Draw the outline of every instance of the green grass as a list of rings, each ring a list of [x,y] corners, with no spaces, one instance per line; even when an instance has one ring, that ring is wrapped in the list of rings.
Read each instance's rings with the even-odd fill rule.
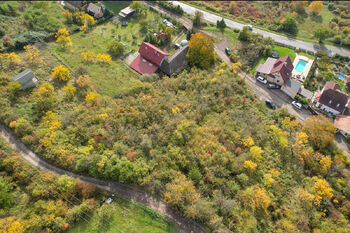
[[[119,1],[114,2],[112,1],[104,1],[103,3],[106,8],[111,11],[115,14],[116,14],[117,16],[120,11],[121,10],[128,6],[130,3]]]
[[[110,65],[92,64],[85,64],[82,59],[81,53],[89,50],[94,52],[95,54],[102,53],[108,53],[107,44],[114,40],[119,40],[128,46],[125,50],[125,52],[130,50],[137,51],[141,43],[144,36],[139,32],[140,26],[138,18],[131,18],[127,27],[118,26],[110,22],[94,27],[89,33],[79,32],[71,36],[73,47],[65,51],[59,48],[56,43],[50,43],[48,46],[48,50],[59,57],[69,66],[74,70],[80,65],[83,65],[87,67],[92,82],[97,92],[104,95],[113,96],[118,93],[131,91],[135,89],[149,87],[149,85],[138,80],[138,75],[134,72],[125,64],[114,58]],[[148,12],[147,19],[150,23],[150,27],[155,26],[160,19],[159,15],[152,12]],[[131,36],[135,34],[135,39]]]
[[[280,56],[280,57],[289,56],[292,62],[292,64],[294,60],[296,56],[296,55],[295,51],[292,49],[280,46],[274,45],[273,48],[273,50],[279,52]]]
[[[116,199],[110,204],[114,209],[112,219],[107,227],[105,224],[103,228],[99,228],[101,233],[129,232],[142,233],[174,233],[178,232],[174,225],[157,216],[157,213],[152,213],[152,211],[148,209],[143,209],[132,203],[126,202],[120,199]],[[90,220],[89,218],[89,225],[87,222],[83,221],[73,226],[74,227],[67,232],[71,233],[91,233],[92,227],[98,222],[98,217],[95,213]]]
[[[256,69],[260,63],[261,64],[262,64],[266,61],[267,57],[260,57],[256,64],[254,66],[250,73],[253,74],[255,73]]]
[[[226,28],[222,31],[219,29],[215,27],[206,27],[202,29],[204,31],[213,32],[219,36],[223,34],[225,36],[230,40],[230,47],[232,48],[236,45],[238,38],[238,33],[233,32],[231,29]],[[219,43],[220,42],[218,38],[214,37],[213,39],[215,43]]]

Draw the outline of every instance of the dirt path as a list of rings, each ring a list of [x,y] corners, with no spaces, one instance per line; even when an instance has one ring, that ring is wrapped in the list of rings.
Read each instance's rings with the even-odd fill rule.
[[[170,221],[175,224],[180,233],[207,233],[207,231],[197,223],[183,216],[182,214],[158,199],[142,190],[132,186],[116,182],[97,179],[90,177],[73,173],[59,168],[48,163],[34,153],[25,146],[17,136],[11,130],[0,122],[0,136],[15,150],[20,153],[21,156],[39,169],[49,171],[60,175],[65,174],[75,178],[78,178],[83,181],[94,185],[101,189],[114,193],[140,203],[167,217]]]

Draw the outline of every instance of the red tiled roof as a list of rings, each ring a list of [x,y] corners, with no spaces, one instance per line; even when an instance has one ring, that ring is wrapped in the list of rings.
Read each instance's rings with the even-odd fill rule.
[[[164,57],[168,55],[169,54],[165,52],[151,44],[147,42],[143,42],[140,47],[139,52],[140,54],[148,60],[157,65],[160,66],[162,61]]]
[[[132,68],[141,74],[152,74],[156,72],[159,67],[159,66],[156,65],[151,63],[151,62],[144,58],[139,54],[136,58],[130,65],[131,69]]]
[[[332,81],[328,81],[328,83],[327,81],[324,87],[324,91],[329,90],[327,89],[340,90],[340,86],[336,83]]]
[[[334,120],[334,125],[336,128],[348,133],[350,133],[350,116],[341,115],[337,115],[335,121]]]
[[[294,68],[290,59],[289,56],[286,56],[278,59],[277,59],[273,67],[270,72],[272,74],[278,72],[280,73],[285,83],[290,77],[293,69]]]

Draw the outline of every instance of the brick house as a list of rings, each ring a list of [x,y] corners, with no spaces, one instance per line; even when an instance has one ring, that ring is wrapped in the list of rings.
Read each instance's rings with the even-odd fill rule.
[[[292,69],[293,71],[294,67],[288,55],[284,57],[277,59],[275,59],[270,57],[266,60],[264,64],[259,64],[259,65],[256,70],[256,75],[258,75],[264,77],[268,82],[277,84],[281,86],[285,84],[292,74]]]

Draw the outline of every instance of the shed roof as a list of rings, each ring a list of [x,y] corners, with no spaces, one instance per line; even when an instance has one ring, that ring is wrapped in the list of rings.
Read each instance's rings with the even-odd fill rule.
[[[102,7],[101,9],[101,7],[96,5],[92,3],[89,3],[88,8],[87,6],[87,11],[93,13],[95,18],[98,18],[96,19],[103,17]]]
[[[33,87],[34,87],[37,80],[35,76],[30,69],[26,69],[12,78],[14,80],[12,81],[18,82],[21,86],[23,90]]]
[[[301,88],[301,83],[298,82],[294,80],[289,79],[286,81],[285,82],[283,86],[283,91],[291,97],[294,98],[299,92]]]
[[[310,100],[313,97],[314,93],[306,89],[302,86],[299,92],[300,95]]]

